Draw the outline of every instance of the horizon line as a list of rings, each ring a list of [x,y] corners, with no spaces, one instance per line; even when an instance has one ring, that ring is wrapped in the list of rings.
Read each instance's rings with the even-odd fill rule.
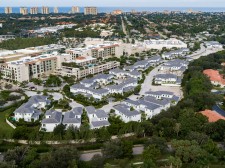
[[[174,6],[167,7],[153,6],[146,6],[148,7],[140,6],[141,7],[134,6],[136,7],[132,6],[95,6],[89,5],[91,6],[76,6],[79,7],[104,7],[119,8],[225,8],[225,6],[223,7],[213,7],[207,6],[209,7],[205,6],[176,6],[178,7]],[[67,6],[49,6],[45,5],[41,6],[37,6],[33,5],[35,6],[0,6],[0,8],[5,7],[10,7],[14,8],[21,7],[70,7],[75,6],[77,5]]]

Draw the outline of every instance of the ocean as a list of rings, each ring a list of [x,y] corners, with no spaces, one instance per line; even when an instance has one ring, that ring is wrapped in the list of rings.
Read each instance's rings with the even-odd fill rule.
[[[221,8],[217,7],[219,8],[200,7],[97,7],[98,9],[98,13],[109,13],[113,11],[114,10],[119,9],[123,11],[124,12],[131,12],[131,10],[134,10],[138,12],[145,11],[157,12],[161,12],[165,10],[172,11],[180,11],[184,12],[188,10],[188,9],[192,9],[193,11],[210,12],[225,12],[225,7]],[[71,7],[58,7],[59,13],[67,13],[71,11]],[[20,7],[12,7],[13,13],[19,13],[20,11]],[[0,13],[4,13],[4,7],[0,7]],[[80,7],[80,12],[82,12],[84,11],[84,7]],[[53,12],[54,7],[48,7],[50,8],[50,12]],[[28,7],[28,11],[30,11],[30,7]],[[41,11],[41,7],[39,7],[39,11]]]

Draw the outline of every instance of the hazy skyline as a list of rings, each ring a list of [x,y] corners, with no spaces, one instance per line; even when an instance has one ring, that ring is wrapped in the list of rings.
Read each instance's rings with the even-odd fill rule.
[[[37,1],[31,0],[0,0],[0,5],[1,7],[10,6],[14,7],[25,6],[31,7],[32,6],[49,6],[53,7],[56,6],[60,7],[75,6],[81,6],[81,7],[85,6],[89,6],[110,7],[225,7],[225,0],[35,0]]]

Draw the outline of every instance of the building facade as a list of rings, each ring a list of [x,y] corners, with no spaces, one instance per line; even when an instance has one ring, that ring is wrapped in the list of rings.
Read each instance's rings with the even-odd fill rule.
[[[11,14],[12,12],[12,7],[5,7],[5,14]]]
[[[78,6],[72,6],[71,12],[72,14],[77,13],[81,12],[80,11]]]
[[[42,14],[49,14],[49,7],[42,7]]]
[[[84,10],[84,14],[87,15],[97,15],[98,11],[97,12],[97,7],[85,7]]]
[[[28,13],[28,9],[25,7],[21,7],[20,10],[20,14],[25,15],[29,14]]]
[[[49,55],[45,54],[47,55],[42,55],[35,57],[27,57],[20,59],[16,61],[7,62],[1,65],[2,78],[6,80],[13,81],[23,82],[24,81],[29,81],[33,78],[38,78],[49,75],[55,71],[57,64],[57,59],[55,56]]]
[[[38,14],[38,7],[34,7],[30,8],[30,14],[34,15],[32,14]]]
[[[54,10],[55,15],[56,14],[59,13],[58,7],[55,7]]]

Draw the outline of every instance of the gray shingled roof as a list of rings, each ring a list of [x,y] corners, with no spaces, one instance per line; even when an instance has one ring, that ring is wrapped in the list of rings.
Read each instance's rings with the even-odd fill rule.
[[[81,107],[76,107],[71,110],[75,115],[82,115],[83,112],[83,108]]]
[[[139,100],[138,102],[143,105],[146,106],[147,109],[154,110],[160,108],[160,106],[149,102],[143,100]]]
[[[126,108],[127,106],[119,104],[119,105],[114,106],[113,108],[120,112],[121,113],[128,117],[138,115],[141,113],[135,110],[132,111],[128,110],[129,108],[130,107]]]
[[[108,126],[111,124],[109,122],[104,120],[105,121],[92,121],[91,123],[93,127],[101,127]]]
[[[174,95],[173,92],[165,91],[149,91],[145,93],[148,94],[156,95],[160,96],[164,94],[165,95]]]
[[[93,78],[89,78],[91,79],[84,79],[81,81],[79,82],[82,84],[93,84],[94,82]]]
[[[177,78],[177,76],[173,74],[159,74],[155,75],[155,78],[166,79],[173,78]]]
[[[47,104],[49,100],[46,99],[49,97],[40,95],[36,95],[31,97],[30,98],[27,103],[25,103],[15,110],[14,113],[27,113],[25,114],[31,113],[35,113],[35,115],[41,114],[41,112],[33,107],[32,107],[33,105],[41,102],[46,102]]]
[[[154,97],[149,96],[145,96],[144,99],[145,101],[153,103],[159,105],[164,106],[168,104],[170,104],[170,102],[169,101],[165,99],[159,100]]]
[[[161,57],[159,56],[154,56],[146,60],[149,62],[157,60],[161,60]]]
[[[57,111],[51,110],[52,111],[48,111],[47,110],[46,115],[50,115],[50,118],[46,118],[42,120],[42,124],[57,124],[61,123],[62,117],[62,113]]]
[[[108,118],[108,116],[104,110],[96,110],[96,112],[95,113],[98,118]]]
[[[123,102],[126,102],[133,105],[137,106],[141,104],[137,101],[135,101],[128,99]]]
[[[86,112],[89,114],[94,114],[96,110],[93,106],[88,106],[86,107],[85,108]]]
[[[68,112],[67,111],[64,115],[63,122],[61,123],[66,124],[72,124],[75,123],[73,124],[80,123],[81,123],[81,118],[77,118],[76,115],[77,115],[76,112],[72,111]]]

